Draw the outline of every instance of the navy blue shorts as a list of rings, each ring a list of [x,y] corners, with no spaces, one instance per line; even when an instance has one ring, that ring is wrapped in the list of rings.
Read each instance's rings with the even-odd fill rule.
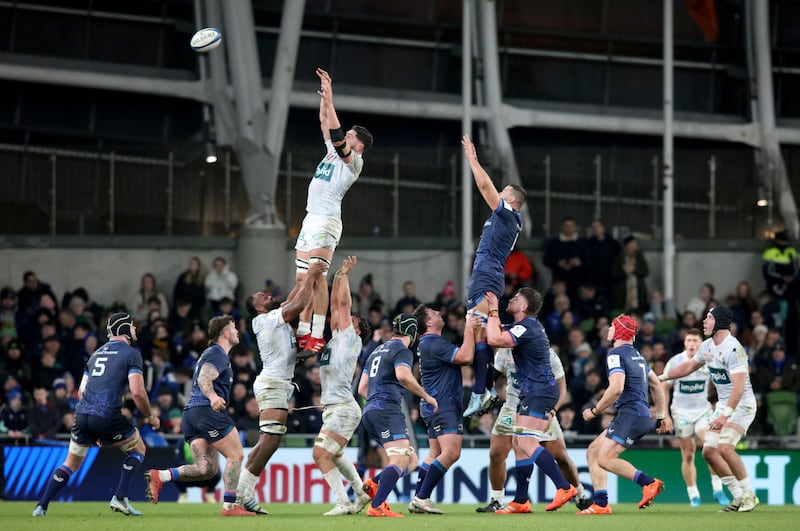
[[[372,409],[363,413],[362,419],[362,423],[370,437],[378,441],[382,445],[388,442],[401,439],[409,439],[408,431],[405,422],[404,416],[400,410],[378,410]]]
[[[440,411],[427,415],[423,415],[422,417],[426,425],[429,438],[436,439],[439,435],[450,434],[463,434],[463,417],[461,411],[449,410],[451,411]]]
[[[222,439],[236,426],[229,414],[225,411],[218,412],[213,410],[210,406],[200,406],[183,410],[182,425],[182,431],[187,442],[190,442],[196,439],[201,438],[213,443]]]
[[[505,282],[503,273],[498,274],[495,272],[473,271],[467,287],[467,310],[472,309],[478,304],[485,295],[486,292],[493,292],[499,299],[504,292]]]
[[[119,413],[109,418],[81,413],[77,413],[71,430],[71,436],[73,441],[81,445],[95,445],[98,440],[112,444],[122,441],[132,436],[135,430],[130,419]]]
[[[653,429],[653,422],[651,417],[639,416],[623,413],[618,413],[614,420],[610,423],[607,429],[606,437],[628,448]]]
[[[552,392],[541,395],[537,394],[529,394],[520,396],[520,400],[517,411],[520,415],[531,416],[544,419],[548,419],[551,411],[557,402],[559,396],[552,396]],[[554,387],[556,391],[557,393],[557,387]]]

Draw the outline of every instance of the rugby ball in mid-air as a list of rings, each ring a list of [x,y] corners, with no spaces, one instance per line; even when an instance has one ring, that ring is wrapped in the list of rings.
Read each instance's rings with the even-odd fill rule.
[[[194,51],[204,53],[212,50],[216,48],[220,45],[222,38],[221,31],[215,28],[209,27],[197,31],[192,37],[190,41],[190,46]]]

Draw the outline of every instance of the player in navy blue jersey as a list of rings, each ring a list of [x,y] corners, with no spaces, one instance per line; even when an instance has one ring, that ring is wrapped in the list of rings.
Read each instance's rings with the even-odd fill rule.
[[[461,348],[452,344],[440,335],[445,324],[440,312],[420,304],[413,313],[419,325],[420,338],[417,351],[419,359],[422,388],[438,400],[438,411],[434,412],[432,406],[423,399],[420,403],[420,413],[427,427],[430,449],[426,459],[419,465],[416,494],[409,504],[409,512],[439,514],[443,513],[429,497],[447,471],[460,457],[463,430],[462,417],[462,383],[461,366],[471,364],[474,354],[474,332],[480,325],[478,317],[471,317],[467,323]]]
[[[224,315],[210,319],[208,326],[209,347],[202,353],[195,366],[191,395],[185,408],[182,420],[182,431],[191,448],[194,463],[163,470],[148,470],[145,475],[147,485],[146,496],[153,504],[157,504],[160,491],[164,483],[171,481],[195,481],[207,479],[213,476],[219,468],[218,452],[226,458],[226,467],[223,474],[224,490],[222,516],[256,516],[254,512],[248,511],[236,502],[236,492],[243,455],[241,440],[235,424],[226,410],[233,380],[233,373],[228,354],[234,346],[239,344],[239,334],[232,316]]]
[[[651,371],[647,362],[633,345],[638,323],[631,317],[623,314],[613,319],[606,339],[613,342],[613,347],[607,356],[609,386],[595,406],[583,411],[583,417],[587,422],[600,415],[602,411],[613,404],[617,410],[617,415],[609,425],[590,445],[587,451],[587,459],[595,493],[592,505],[576,514],[585,515],[612,514],[606,487],[608,472],[627,478],[642,486],[643,497],[637,506],[641,509],[649,507],[655,498],[665,487],[661,480],[652,478],[621,458],[620,454],[654,428],[648,401],[648,388],[653,394],[656,410],[656,428],[659,433],[669,433],[672,429],[670,418],[665,418],[667,406],[659,378]]]
[[[499,192],[489,176],[478,161],[476,149],[467,134],[462,139],[465,156],[469,163],[478,189],[492,212],[484,223],[467,289],[467,312],[480,317],[485,321],[487,316],[488,306],[483,294],[490,292],[498,297],[502,296],[504,289],[504,267],[522,229],[522,219],[520,211],[526,200],[526,192],[518,185],[508,185]],[[467,417],[487,411],[496,400],[496,393],[493,387],[494,376],[492,367],[493,353],[485,340],[486,335],[482,326],[476,333],[476,348],[473,366],[475,378],[470,401],[462,416]]]
[[[411,314],[400,314],[393,320],[393,331],[391,339],[374,350],[365,363],[358,387],[359,395],[366,398],[366,404],[363,410],[362,422],[368,434],[383,446],[390,462],[375,478],[364,481],[364,490],[372,499],[366,515],[372,517],[401,517],[404,515],[392,511],[386,500],[399,479],[417,467],[418,457],[409,442],[409,437],[402,409],[403,392],[405,388],[431,405],[434,414],[438,409],[438,401],[424,390],[412,374],[413,354],[408,348],[415,341],[418,328],[417,320]]]
[[[575,487],[568,482],[558,466],[553,456],[540,442],[550,423],[552,412],[559,398],[560,391],[550,364],[550,344],[543,327],[536,317],[542,305],[542,295],[532,288],[525,287],[516,291],[507,306],[507,312],[513,316],[515,322],[506,329],[501,325],[499,318],[498,298],[492,291],[485,294],[488,305],[487,341],[491,347],[511,348],[516,367],[515,380],[519,387],[519,401],[514,426],[514,444],[516,464],[517,489],[515,499],[494,514],[531,513],[528,485],[535,463],[551,479],[557,488],[553,501],[546,508],[547,512],[556,510],[574,498],[577,492]]]
[[[115,313],[108,318],[107,329],[109,341],[92,354],[87,363],[80,386],[81,398],[76,408],[76,416],[71,431],[71,438],[66,460],[53,474],[33,513],[36,518],[45,516],[49,503],[69,481],[72,475],[82,464],[89,448],[100,442],[119,448],[126,454],[117,491],[110,501],[110,509],[127,515],[137,516],[142,514],[131,506],[128,499],[129,486],[144,458],[146,447],[137,430],[126,417],[121,414],[122,397],[129,386],[135,404],[147,422],[156,430],[160,427],[159,417],[152,414],[144,385],[142,356],[139,351],[130,345],[137,340],[136,327],[131,316],[126,313]]]

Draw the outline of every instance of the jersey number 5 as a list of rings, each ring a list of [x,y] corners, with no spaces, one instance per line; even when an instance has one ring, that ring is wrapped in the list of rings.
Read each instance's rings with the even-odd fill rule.
[[[91,376],[100,376],[104,374],[106,368],[105,364],[109,357],[97,357],[95,360],[94,367],[91,373]]]

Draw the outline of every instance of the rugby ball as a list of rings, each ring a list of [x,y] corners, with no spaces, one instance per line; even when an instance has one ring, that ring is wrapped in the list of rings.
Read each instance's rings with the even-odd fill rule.
[[[190,41],[190,46],[194,51],[204,53],[212,50],[216,48],[220,45],[222,38],[221,30],[211,27],[198,30],[192,37]]]

